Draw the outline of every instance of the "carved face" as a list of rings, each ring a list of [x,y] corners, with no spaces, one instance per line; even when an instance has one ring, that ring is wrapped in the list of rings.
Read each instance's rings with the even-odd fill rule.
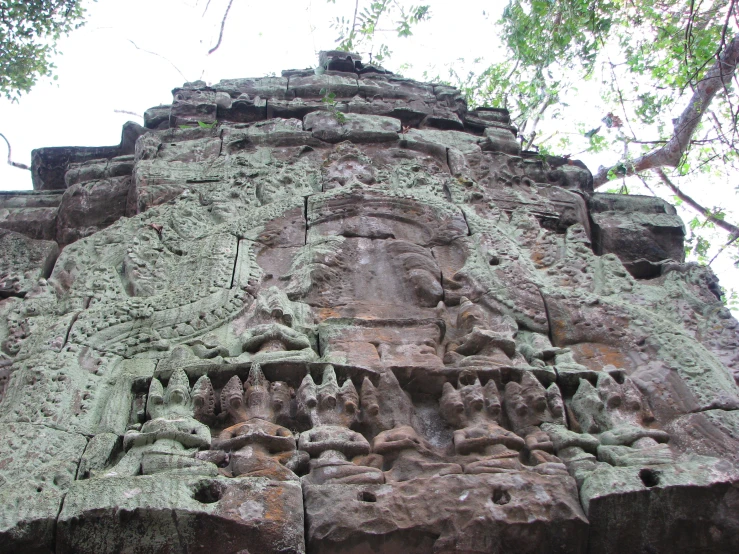
[[[167,398],[165,400],[170,406],[183,405],[187,404],[190,400],[190,396],[188,390],[184,387],[178,386],[172,388],[168,390]]]
[[[441,413],[445,420],[453,426],[460,428],[466,426],[465,407],[460,393],[448,382],[444,384],[443,393],[440,402],[440,407]]]
[[[528,406],[530,406],[533,411],[537,413],[543,413],[547,407],[545,394],[541,390],[534,388],[524,389],[524,398]]]
[[[477,382],[476,385],[464,386],[460,391],[468,416],[481,412],[484,406],[484,400],[482,388]]]
[[[606,374],[601,374],[598,379],[597,387],[599,395],[607,407],[612,410],[618,408],[622,405],[623,399],[621,388],[617,382],[613,378]]]
[[[318,409],[322,411],[330,411],[335,409],[337,405],[338,397],[338,388],[330,387],[325,387],[320,390],[318,394]]]
[[[555,423],[563,425],[565,424],[565,407],[559,388],[553,383],[547,390],[546,397],[547,395],[547,403]]]
[[[262,385],[255,385],[247,388],[246,395],[246,406],[247,412],[250,418],[256,418],[271,421],[272,417],[271,406],[271,400],[268,389]]]
[[[572,400],[571,406],[584,433],[599,433],[605,431],[611,427],[611,423],[603,401],[594,387],[588,381],[581,379],[578,389]]]
[[[435,307],[443,296],[443,290],[440,283],[440,270],[430,251],[413,243],[398,240],[391,242],[388,246],[388,253],[401,263],[406,273],[406,281],[411,284],[417,303],[422,306],[429,307]]]
[[[526,374],[521,384],[511,382],[507,384],[505,390],[506,412],[515,430],[519,430],[538,425],[547,421],[551,421],[551,415],[548,411],[545,390],[535,378]]]
[[[475,327],[484,326],[485,322],[484,312],[479,306],[465,299],[460,304],[460,310],[457,319],[457,325],[460,331],[468,333]]]
[[[489,380],[484,389],[485,409],[490,417],[497,422],[499,422],[502,408],[497,388],[494,381]]]
[[[284,382],[278,381],[271,384],[273,410],[274,409],[277,414],[289,409],[290,402],[292,396],[290,387]]]
[[[343,411],[353,416],[357,411],[359,404],[359,398],[356,389],[352,388],[348,390],[342,390],[339,395],[340,401],[343,406]]]
[[[622,388],[624,403],[623,408],[631,412],[642,412],[645,408],[642,401],[642,397],[639,391],[630,379],[626,378],[626,379]]]
[[[222,409],[226,410],[234,417],[236,417],[242,409],[244,405],[244,393],[242,384],[238,377],[234,375],[221,392],[221,397]]]

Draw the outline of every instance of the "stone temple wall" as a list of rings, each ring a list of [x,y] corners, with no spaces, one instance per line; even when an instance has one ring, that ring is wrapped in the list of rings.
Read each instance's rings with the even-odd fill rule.
[[[75,553],[482,553],[739,552],[739,326],[718,299],[716,277],[707,269],[683,262],[683,225],[671,206],[656,198],[593,193],[591,173],[579,162],[521,151],[505,109],[468,109],[456,89],[404,79],[346,53],[326,52],[315,70],[286,71],[279,77],[188,83],[174,91],[173,104],[147,110],[144,127],[128,123],[118,147],[46,148],[34,151],[32,193],[0,193],[0,551]]]

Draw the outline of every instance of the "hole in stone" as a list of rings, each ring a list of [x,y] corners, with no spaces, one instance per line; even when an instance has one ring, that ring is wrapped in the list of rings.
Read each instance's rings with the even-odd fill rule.
[[[201,482],[193,492],[192,497],[197,501],[204,504],[214,503],[220,500],[223,495],[223,488],[221,484],[216,481],[210,482]]]
[[[639,471],[639,476],[641,480],[646,487],[653,487],[659,484],[659,472],[647,468],[645,468]]]
[[[504,505],[510,502],[511,498],[510,494],[507,491],[498,489],[494,491],[492,499],[494,503],[500,505]]]
[[[40,493],[43,490],[42,487],[37,487],[36,492]]]
[[[362,501],[363,502],[376,502],[377,499],[375,494],[371,492],[367,491],[362,491],[358,493],[358,500]]]
[[[494,266],[498,265],[500,264],[500,260],[499,257],[495,256],[492,256],[489,261],[489,265]]]

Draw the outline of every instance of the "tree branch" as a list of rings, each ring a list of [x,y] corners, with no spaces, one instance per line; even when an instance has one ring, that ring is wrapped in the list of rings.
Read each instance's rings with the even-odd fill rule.
[[[130,39],[125,39],[129,42],[137,49],[141,51],[161,58],[169,63],[181,76],[187,83],[189,80],[175,64],[170,60],[164,56],[155,52],[147,50],[138,46],[137,44]]]
[[[738,238],[739,240],[739,235],[737,235],[732,238],[720,248],[710,261],[709,261],[707,265],[710,266],[726,248],[732,245]]]
[[[739,61],[739,35],[736,35],[706,74],[697,84],[688,105],[674,124],[674,133],[664,146],[647,153],[627,165],[620,163],[610,168],[602,167],[594,177],[594,187],[600,187],[608,181],[608,175],[611,170],[616,171],[619,177],[627,176],[650,169],[660,168],[665,166],[676,167],[691,143],[691,139],[709,105],[719,90],[723,90],[731,81]]]
[[[218,40],[215,46],[208,51],[208,55],[212,54],[219,48],[221,44],[228,15],[232,5],[233,1],[234,0],[230,0],[223,17],[221,24],[219,36]]]
[[[120,109],[114,109],[113,112],[116,113],[134,116],[143,119],[142,115],[132,111]]]
[[[536,128],[540,119],[548,107],[552,104],[554,99],[552,95],[548,93],[546,93],[542,103],[541,107],[535,115],[532,124],[532,128],[525,146],[521,149],[527,150],[531,147],[536,137]]]
[[[7,163],[12,166],[21,169],[30,170],[30,167],[24,164],[12,161],[12,154],[10,142],[8,140],[1,132],[0,137],[4,139],[7,145],[8,151]]]
[[[675,195],[707,219],[719,227],[730,233],[732,238],[739,236],[739,227],[717,217],[708,210],[699,204],[689,196],[680,190],[667,176],[661,168],[655,168],[654,171],[663,183],[670,188]]]

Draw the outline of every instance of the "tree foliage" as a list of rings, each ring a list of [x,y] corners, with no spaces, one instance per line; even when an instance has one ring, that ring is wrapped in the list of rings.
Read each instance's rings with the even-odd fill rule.
[[[626,177],[636,178],[634,189],[656,192],[669,199],[675,198],[696,212],[702,225],[690,227],[694,233],[718,227],[729,234],[720,252],[729,251],[739,261],[739,226],[728,220],[721,206],[709,206],[702,198],[688,196],[681,189],[682,184],[698,177],[712,182],[727,181],[739,168],[739,102],[735,87],[738,83],[735,69],[739,58],[739,0],[509,0],[497,25],[506,50],[504,56],[490,65],[479,62],[479,70],[462,75],[450,68],[445,80],[462,88],[470,104],[509,108],[524,147],[562,154],[598,153],[611,158],[610,164],[599,169],[594,176],[596,187],[618,179],[619,186],[608,190],[615,192],[628,192]],[[711,244],[703,235],[693,242],[693,254],[703,260]],[[596,105],[601,111],[594,120],[592,112]],[[573,109],[575,104],[582,105],[585,96],[584,110]]]
[[[706,198],[686,194],[681,187],[699,178],[712,183],[729,182],[739,169],[739,100],[736,93],[736,67],[739,60],[739,0],[509,0],[496,26],[503,48],[493,45],[466,75],[459,73],[455,64],[444,75],[429,76],[461,88],[470,105],[508,108],[524,148],[565,155],[598,154],[611,160],[594,175],[596,187],[617,179],[619,185],[608,191],[626,193],[637,190],[659,195],[693,210],[698,215],[689,228],[692,240],[688,245],[694,258],[710,264],[717,255],[728,251],[739,264],[739,222],[728,221],[725,209]],[[727,232],[720,244],[712,244],[708,237],[715,228]],[[723,200],[733,197],[737,190],[715,195]],[[711,258],[707,253],[712,247],[719,252]]]
[[[0,0],[0,89],[0,93],[10,100],[16,100],[24,93],[30,91],[40,77],[52,76],[54,68],[52,58],[56,51],[56,44],[59,38],[82,25],[84,21],[84,10],[79,0],[28,0],[22,1]]]
[[[364,1],[355,0],[353,17],[337,16],[331,26],[338,33],[336,49],[368,54],[370,62],[382,63],[392,54],[385,42],[376,40],[383,34],[389,32],[401,37],[411,37],[413,27],[430,16],[429,5],[405,5],[397,0]],[[326,0],[334,5],[336,0]]]

